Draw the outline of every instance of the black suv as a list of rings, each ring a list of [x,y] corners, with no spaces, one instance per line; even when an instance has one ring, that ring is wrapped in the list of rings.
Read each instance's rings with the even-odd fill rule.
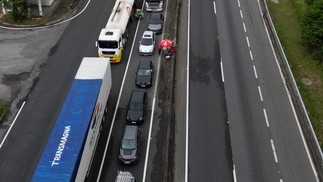
[[[136,74],[136,85],[139,87],[148,87],[152,85],[153,73],[153,66],[154,68],[152,61],[148,60],[150,61],[145,60],[141,60],[138,66],[138,68]]]
[[[126,118],[128,123],[131,124],[139,124],[143,123],[144,119],[146,106],[147,94],[145,90],[133,90],[130,98],[127,110],[127,114]]]
[[[139,153],[140,147],[140,130],[138,126],[132,125],[126,125],[125,132],[124,132],[120,146],[119,155],[118,157],[120,161],[124,164],[134,164],[138,162]]]

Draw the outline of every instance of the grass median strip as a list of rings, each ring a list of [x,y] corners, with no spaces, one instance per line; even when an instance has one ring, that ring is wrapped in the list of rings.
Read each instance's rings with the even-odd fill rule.
[[[305,0],[281,0],[277,3],[274,3],[269,0],[267,2],[273,21],[286,55],[300,91],[311,120],[313,126],[321,146],[323,149],[323,64],[316,60],[314,60],[310,54],[302,44],[301,38],[300,19],[306,8]]]

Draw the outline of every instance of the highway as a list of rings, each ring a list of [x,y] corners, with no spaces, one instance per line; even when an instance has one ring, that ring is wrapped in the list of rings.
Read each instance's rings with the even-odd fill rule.
[[[216,1],[220,48],[221,57],[223,61],[224,75],[224,84],[227,108],[228,118],[230,125],[230,134],[232,149],[233,161],[235,168],[235,178],[240,181],[317,181],[311,160],[306,146],[292,105],[279,68],[265,27],[261,16],[261,12],[259,8],[259,2],[255,1]]]
[[[146,173],[148,179],[152,180],[166,178],[162,171],[167,170],[167,163],[160,165],[161,161],[165,161],[166,155],[165,143],[168,142],[167,137],[167,132],[164,132],[168,127],[167,117],[169,116],[164,109],[163,102],[168,98],[163,98],[163,95],[168,93],[167,82],[169,64],[160,59],[157,52],[152,56],[145,57],[138,54],[138,43],[144,30],[147,30],[149,13],[146,13],[145,19],[139,23],[135,20],[130,24],[129,28],[130,36],[121,63],[112,66],[112,75],[113,81],[108,103],[108,116],[103,127],[95,157],[93,161],[92,167],[87,181],[95,181],[98,176],[103,155],[106,154],[103,168],[101,172],[100,181],[114,181],[118,170],[125,170],[130,171],[134,174],[138,181],[142,181],[144,168],[144,164],[150,166]],[[51,55],[27,99],[25,104],[20,114],[0,151],[0,167],[3,181],[29,181],[38,162],[40,156],[59,112],[74,76],[83,57],[88,56],[97,57],[97,48],[95,48],[95,42],[97,39],[101,28],[105,26],[115,1],[100,2],[93,0],[81,15],[70,22],[57,45],[51,50]],[[148,89],[148,104],[145,122],[140,126],[141,130],[141,150],[138,164],[134,166],[124,166],[119,163],[117,158],[122,134],[126,123],[125,118],[126,107],[132,90],[136,88],[134,79],[136,70],[140,59],[148,60],[151,59],[155,66],[155,72],[154,76],[153,87]],[[153,105],[153,99],[157,101],[156,107],[159,111],[154,112],[156,118],[154,129],[155,134],[152,135],[150,140],[152,141],[150,155],[153,156],[150,161],[146,160],[147,143],[150,124],[154,120],[150,118]],[[161,78],[166,81],[161,81],[160,84],[163,88],[157,89],[156,78],[159,73],[160,61],[163,61]],[[105,145],[112,126],[108,149],[109,150],[105,151]],[[159,43],[164,34],[156,36],[156,43]],[[157,173],[151,176],[150,173]]]
[[[100,169],[102,158],[105,155],[100,181],[114,181],[118,169],[131,171],[139,181],[171,181],[167,175],[169,163],[175,162],[174,181],[214,181],[269,182],[276,181],[311,182],[317,181],[315,171],[282,76],[263,22],[258,1],[236,0],[232,1],[220,0],[213,1],[183,0],[181,8],[176,72],[175,109],[176,134],[175,155],[174,159],[169,157],[168,149],[170,121],[168,110],[169,96],[169,74],[170,64],[160,59],[157,53],[148,57],[138,56],[138,42],[147,25],[148,13],[143,21],[130,23],[130,37],[122,62],[112,66],[113,83],[108,103],[108,116],[103,129],[88,181],[95,181]],[[101,28],[105,26],[113,6],[115,0],[103,1],[93,0],[82,14],[68,24],[60,40],[52,50],[50,57],[30,93],[26,99],[26,103],[0,151],[0,173],[2,181],[29,181],[62,105],[81,60],[86,56],[98,57],[95,44]],[[121,137],[125,124],[125,112],[131,91],[136,88],[134,81],[136,68],[140,59],[151,59],[155,66],[155,70],[153,86],[147,90],[149,99],[145,122],[141,125],[142,141],[139,162],[136,166],[124,166],[119,164],[117,159]],[[106,154],[105,149],[109,133],[111,134]],[[157,35],[157,44],[164,35]],[[151,144],[147,155],[147,147],[149,139]],[[163,10],[166,20],[168,11]],[[168,21],[166,27],[172,26]],[[158,87],[154,84],[159,80]]]
[[[189,181],[233,181],[232,170],[232,161],[230,141],[228,121],[227,115],[224,89],[221,72],[221,61],[218,34],[217,18],[213,6],[213,1],[195,1],[191,0],[190,8],[191,6],[190,15],[189,54],[189,115],[188,113],[189,121],[189,141],[188,156],[189,172],[188,177]]]
[[[176,149],[187,155],[186,166],[176,164],[179,169],[175,175],[176,180],[195,181],[241,181],[245,182],[256,181],[318,181],[313,165],[292,105],[281,73],[264,24],[259,6],[259,1],[225,1],[221,0],[213,1],[202,1],[188,0],[183,2],[181,12],[187,12],[187,20],[185,14],[181,14],[180,20],[189,22],[180,24],[189,28],[180,27],[180,32],[187,35],[187,50],[181,47],[180,55],[187,59],[187,65],[181,64],[182,68],[177,68],[178,72],[188,67],[188,74],[179,73],[178,80],[187,79],[188,89],[179,88],[176,99],[180,105],[187,103],[186,124],[181,121],[186,117],[181,115],[177,117],[178,127],[187,126],[186,151],[181,145]],[[184,140],[184,129],[180,129],[177,142]],[[187,100],[185,101],[179,93],[187,90]],[[178,152],[176,161],[182,158]],[[185,177],[180,176],[185,170]],[[186,38],[180,34],[181,40]],[[180,107],[177,111],[184,110]]]
[[[0,173],[3,181],[28,181],[30,178],[41,154],[42,150],[45,146],[48,137],[52,127],[56,121],[56,117],[59,112],[74,76],[83,57],[88,56],[97,57],[97,50],[94,43],[97,39],[101,28],[105,26],[115,1],[100,1],[94,0],[89,5],[87,10],[77,18],[70,22],[56,46],[52,48],[51,55],[34,86],[27,98],[26,103],[0,151]],[[113,66],[112,65],[113,83],[111,94],[109,97],[109,107],[113,109],[115,105],[118,95],[122,77],[117,76],[124,72],[126,62]]]

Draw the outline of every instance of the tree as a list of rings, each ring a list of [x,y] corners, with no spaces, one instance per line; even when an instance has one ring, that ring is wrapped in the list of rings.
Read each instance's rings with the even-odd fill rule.
[[[310,5],[304,14],[301,20],[302,39],[304,43],[307,47],[313,54],[315,58],[319,60],[321,63],[323,60],[323,0],[314,0],[313,4]]]
[[[15,21],[23,19],[27,17],[28,11],[28,4],[27,0],[2,0],[3,4],[5,9],[9,10],[9,14],[11,15],[14,20]]]

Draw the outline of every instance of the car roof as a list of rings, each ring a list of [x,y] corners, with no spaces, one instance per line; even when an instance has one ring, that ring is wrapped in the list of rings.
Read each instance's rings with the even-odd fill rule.
[[[146,93],[146,91],[144,90],[133,90],[131,96],[131,102],[142,102],[144,97]]]
[[[142,37],[149,38],[151,38],[153,35],[153,31],[146,31],[144,32]]]
[[[125,131],[123,139],[136,139],[136,137],[138,130],[138,126],[134,125],[126,125]]]
[[[160,14],[162,13],[159,12],[153,12],[155,13],[150,13],[152,14],[149,16],[154,17],[160,18]]]
[[[139,66],[139,70],[141,67],[141,69],[146,68],[146,69],[150,69],[150,67],[151,61],[149,60],[140,60]]]

